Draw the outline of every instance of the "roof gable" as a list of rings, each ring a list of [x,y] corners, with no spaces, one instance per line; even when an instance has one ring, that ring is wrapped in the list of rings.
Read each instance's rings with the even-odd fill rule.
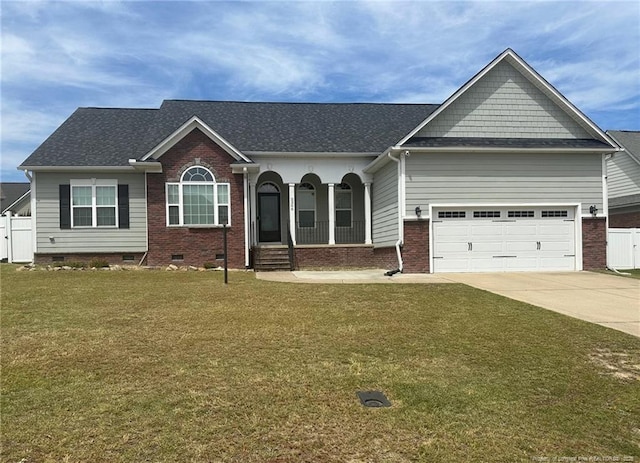
[[[616,146],[602,131],[518,56],[512,50],[507,49],[457,91],[424,121],[398,144],[402,145],[414,137],[463,137],[514,138],[596,139],[612,147]]]
[[[202,132],[215,143],[221,147],[237,161],[251,162],[251,160],[244,155],[214,130],[206,124],[197,116],[193,116],[148,152],[140,158],[144,161],[151,159],[158,159],[172,147],[195,129],[199,129]]]

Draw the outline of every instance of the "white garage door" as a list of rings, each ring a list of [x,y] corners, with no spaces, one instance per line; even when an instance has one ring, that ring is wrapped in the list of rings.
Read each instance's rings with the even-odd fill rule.
[[[433,209],[433,260],[434,272],[478,272],[566,270],[576,270],[575,249],[575,208],[571,207],[521,207],[460,208]]]

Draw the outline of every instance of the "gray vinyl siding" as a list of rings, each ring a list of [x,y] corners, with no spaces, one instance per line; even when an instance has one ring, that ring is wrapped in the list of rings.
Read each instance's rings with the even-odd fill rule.
[[[584,214],[588,214],[589,206],[593,204],[603,211],[602,171],[602,159],[600,154],[517,154],[511,153],[477,154],[425,154],[413,153],[406,161],[406,216],[413,216],[415,207],[420,206],[424,212],[429,204],[446,203],[477,204],[504,203],[582,203]]]
[[[640,164],[636,163],[626,152],[618,152],[607,162],[608,189],[609,197],[614,198],[622,197],[631,195],[640,194]]]
[[[399,230],[398,227],[398,177],[397,164],[394,162],[390,162],[374,174],[374,179],[372,185],[372,240],[375,246],[388,246],[395,245],[398,239]]]
[[[50,173],[38,172],[36,176],[36,218],[37,252],[46,254],[57,253],[84,253],[143,252],[147,250],[147,223],[144,174],[102,174]],[[69,184],[71,179],[87,179],[85,178],[108,179],[116,179],[119,184],[129,184],[130,229],[109,228],[92,228],[60,229],[59,190],[59,184]]]
[[[502,62],[497,65],[456,100],[417,134],[417,136],[430,137],[456,136],[462,137],[567,138],[591,138],[583,128],[543,92],[507,62]]]

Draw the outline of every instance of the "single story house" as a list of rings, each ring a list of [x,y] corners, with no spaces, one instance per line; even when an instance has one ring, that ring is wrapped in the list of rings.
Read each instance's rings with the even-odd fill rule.
[[[31,204],[30,195],[30,183],[26,182],[5,182],[0,184],[0,215],[4,215],[10,212],[14,216],[29,216]]]
[[[607,133],[623,150],[608,158],[607,165],[607,175],[609,210],[609,227],[614,228],[640,228],[640,131],[608,131]]]
[[[35,219],[34,248],[36,262],[89,259],[98,256],[116,263],[145,261],[148,265],[221,263],[223,255],[223,226],[228,233],[228,261],[231,268],[269,268],[283,254],[286,267],[372,267],[409,272],[443,272],[577,270],[606,267],[606,228],[607,212],[605,160],[620,147],[511,49],[506,49],[441,104],[272,103],[168,100],[157,109],[79,108],[19,166],[31,179],[32,214]]]

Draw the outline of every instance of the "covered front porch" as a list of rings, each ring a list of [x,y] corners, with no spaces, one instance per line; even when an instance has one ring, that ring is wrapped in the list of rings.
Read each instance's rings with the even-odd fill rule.
[[[358,174],[351,172],[345,174],[334,182],[323,181],[317,173],[306,173],[294,182],[287,182],[276,171],[266,171],[257,176],[250,186],[251,192],[251,242],[253,246],[284,245],[300,246],[311,245],[371,245],[371,183],[366,181],[364,183]]]

